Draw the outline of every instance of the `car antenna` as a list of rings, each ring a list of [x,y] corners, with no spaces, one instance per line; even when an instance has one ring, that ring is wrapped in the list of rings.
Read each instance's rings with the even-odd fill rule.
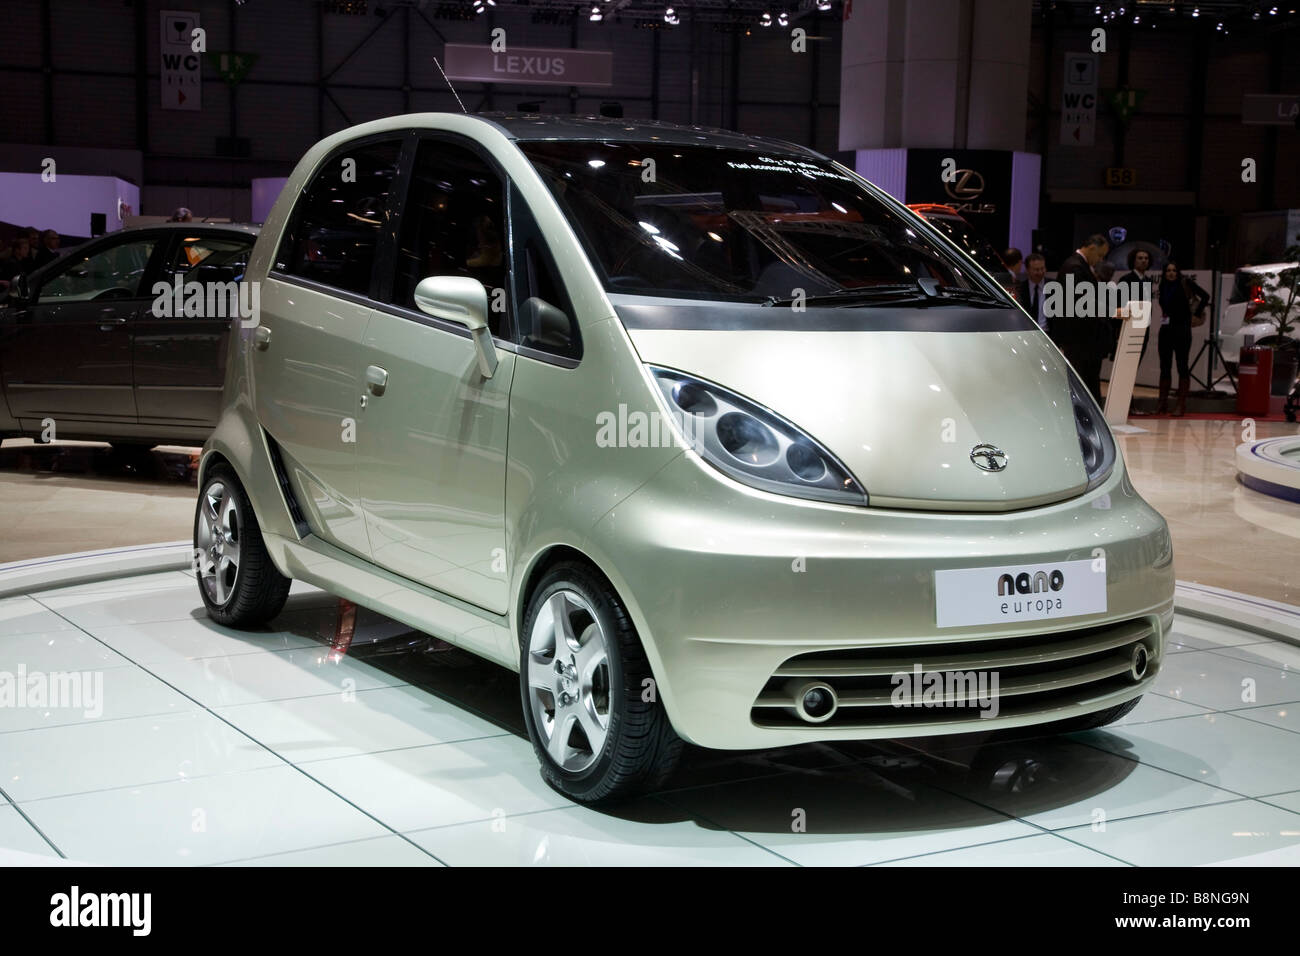
[[[434,60],[444,80],[455,97],[463,113],[468,114],[468,110],[465,107],[461,99],[448,78],[438,58],[434,56]]]

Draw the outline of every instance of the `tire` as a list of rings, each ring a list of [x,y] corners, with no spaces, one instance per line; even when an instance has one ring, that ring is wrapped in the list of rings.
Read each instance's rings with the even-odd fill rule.
[[[244,629],[260,627],[279,614],[285,604],[292,581],[280,573],[271,561],[250,501],[233,470],[224,464],[211,469],[199,493],[194,522],[194,562],[197,583],[209,617],[219,624]]]
[[[591,805],[616,803],[659,787],[672,773],[685,745],[674,731],[657,693],[645,694],[654,679],[638,635],[617,595],[603,578],[585,565],[565,562],[547,572],[530,598],[520,635],[520,687],[526,727],[547,784],[574,801]],[[567,651],[567,672],[558,671],[556,649],[561,637],[555,622],[562,621],[565,647],[558,656],[561,664]],[[565,718],[562,726],[556,719],[557,712]]]
[[[1140,696],[1131,700],[1101,711],[1051,723],[1042,728],[1047,732],[1054,734],[1067,733],[1097,729],[1117,721],[1135,709],[1141,700]]]

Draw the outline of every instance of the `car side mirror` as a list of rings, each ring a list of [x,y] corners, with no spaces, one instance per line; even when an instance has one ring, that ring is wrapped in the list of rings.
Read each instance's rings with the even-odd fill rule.
[[[414,300],[419,309],[429,315],[462,325],[470,331],[477,351],[479,368],[484,378],[491,378],[496,371],[498,360],[488,324],[488,307],[486,290],[480,281],[470,277],[441,275],[428,277],[420,281],[414,292]]]
[[[31,290],[27,275],[20,273],[12,280],[10,291],[10,298],[20,303],[28,303],[31,299]]]

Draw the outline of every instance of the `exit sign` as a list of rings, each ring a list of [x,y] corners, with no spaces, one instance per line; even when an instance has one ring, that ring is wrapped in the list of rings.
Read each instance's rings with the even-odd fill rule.
[[[1112,188],[1133,187],[1137,182],[1137,174],[1135,169],[1123,167],[1110,167],[1105,169],[1104,181],[1106,186]]]

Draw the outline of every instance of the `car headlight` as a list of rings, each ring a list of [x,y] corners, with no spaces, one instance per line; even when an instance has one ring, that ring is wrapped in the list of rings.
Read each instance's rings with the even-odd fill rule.
[[[1078,437],[1088,481],[1087,490],[1091,490],[1103,482],[1112,471],[1116,458],[1116,447],[1109,428],[1100,410],[1088,389],[1071,368],[1069,372],[1070,391]]]
[[[710,464],[739,482],[774,493],[831,502],[866,505],[867,493],[846,467],[816,440],[770,410],[716,384],[668,369],[649,365],[684,442]]]

